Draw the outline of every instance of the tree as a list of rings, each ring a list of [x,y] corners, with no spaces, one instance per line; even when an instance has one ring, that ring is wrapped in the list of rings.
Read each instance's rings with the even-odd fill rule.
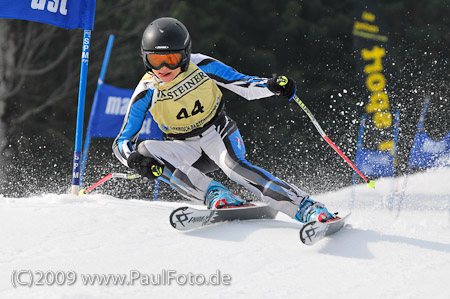
[[[3,192],[35,192],[41,188],[49,189],[48,180],[56,177],[62,184],[52,184],[56,190],[65,192],[65,187],[69,184],[74,143],[74,133],[77,105],[82,34],[81,30],[68,30],[40,23],[18,20],[0,20],[0,92],[1,135],[0,152],[3,160],[1,165],[6,174],[5,183],[1,184]],[[89,111],[109,34],[116,34],[115,44],[107,78],[110,83],[122,87],[133,88],[143,73],[144,69],[139,55],[141,35],[148,23],[160,14],[166,14],[177,1],[147,0],[133,1],[121,0],[112,2],[104,1],[97,1],[95,28],[92,35],[86,102],[87,112]]]
[[[11,91],[13,89],[10,83],[11,82],[10,77],[12,76],[13,54],[14,48],[12,44],[10,44],[8,37],[9,30],[10,30],[8,22],[0,19],[0,181],[5,181],[5,177],[4,172],[6,162],[5,161],[5,157],[2,153],[2,149],[6,148],[7,142],[7,134],[6,136],[7,126],[2,120],[5,114],[6,107],[5,98]]]

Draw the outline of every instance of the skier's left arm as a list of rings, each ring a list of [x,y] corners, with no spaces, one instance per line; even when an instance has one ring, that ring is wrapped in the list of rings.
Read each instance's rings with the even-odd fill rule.
[[[195,64],[220,86],[225,88],[249,100],[269,97],[275,95],[282,95],[290,99],[296,93],[296,86],[295,82],[292,78],[284,76],[274,76],[274,78],[265,78],[254,76],[249,76],[238,72],[231,67],[211,57],[201,54],[192,54],[191,61]],[[286,83],[284,84],[277,80],[282,77],[286,79]]]

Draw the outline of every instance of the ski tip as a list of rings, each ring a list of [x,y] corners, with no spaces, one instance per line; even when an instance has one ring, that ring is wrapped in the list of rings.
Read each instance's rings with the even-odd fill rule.
[[[299,233],[301,242],[306,245],[312,245],[316,243],[320,240],[325,237],[333,234],[339,231],[345,224],[347,219],[351,213],[349,213],[342,217],[338,217],[332,220],[326,222],[322,222],[314,221],[306,223],[302,228]]]
[[[301,242],[306,245],[312,245],[316,243],[320,238],[321,235],[320,228],[323,223],[319,222],[313,221],[305,224],[299,233]]]
[[[179,218],[179,216],[178,217],[176,216],[180,211],[182,212],[189,208],[187,207],[181,207],[172,211],[169,218],[170,223],[173,228],[177,228],[177,224],[174,220],[174,218]],[[183,215],[185,214],[183,213],[182,213]],[[177,219],[179,220],[181,219]]]

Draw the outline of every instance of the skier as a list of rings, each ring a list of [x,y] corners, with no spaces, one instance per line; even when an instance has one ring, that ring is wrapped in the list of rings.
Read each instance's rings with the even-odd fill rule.
[[[205,175],[219,168],[232,180],[244,186],[273,208],[278,210],[303,223],[315,220],[324,222],[336,218],[321,203],[311,200],[307,194],[294,185],[285,182],[266,171],[249,163],[244,157],[246,152],[242,138],[235,122],[226,115],[221,91],[218,86],[225,88],[249,100],[280,95],[289,100],[296,94],[296,82],[288,76],[275,76],[271,79],[244,75],[215,59],[202,54],[191,54],[191,40],[187,29],[181,22],[173,18],[165,17],[157,19],[149,24],[143,34],[141,48],[142,58],[147,71],[137,86],[132,96],[121,130],[113,144],[113,152],[123,164],[137,171],[141,176],[154,179],[159,177],[186,198],[202,202],[210,209],[218,209],[229,206],[238,206],[246,203],[220,183]],[[166,136],[166,140],[144,140],[135,148],[139,132],[148,111]]]

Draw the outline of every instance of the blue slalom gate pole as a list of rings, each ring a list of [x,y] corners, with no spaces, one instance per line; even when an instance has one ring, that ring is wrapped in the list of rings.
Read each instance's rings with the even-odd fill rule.
[[[408,164],[406,172],[406,176],[408,176],[410,172],[411,168],[410,163],[411,165],[411,153],[414,152],[415,148],[415,140],[418,134],[422,132],[427,110],[430,100],[430,99],[428,96],[425,100],[424,105],[421,112],[417,128],[414,140],[413,145],[410,152],[410,156],[408,160]]]
[[[82,145],[83,125],[84,119],[85,101],[87,78],[89,55],[90,44],[91,36],[91,30],[84,30],[81,64],[80,79],[78,101],[77,118],[76,127],[75,144],[73,164],[72,190],[72,194],[79,195],[80,183],[80,169],[81,153]]]
[[[394,146],[393,150],[394,158],[394,165],[395,167],[397,157],[398,139],[399,128],[400,122],[400,110],[396,110],[394,120],[394,131],[393,136],[394,134]],[[395,170],[394,172],[394,178],[395,176]]]
[[[104,80],[109,62],[110,56],[112,49],[114,41],[115,36],[112,34],[110,34],[108,41],[107,48],[105,54],[105,55],[102,66],[101,72],[99,77],[98,82],[97,90],[100,89],[101,86],[104,82]]]
[[[365,113],[361,118],[357,144],[356,147],[356,153],[358,153],[362,148],[363,138],[365,126],[365,124],[367,116]],[[358,177],[356,172],[354,170],[353,172],[352,181],[352,185],[355,185]]]
[[[428,106],[430,101],[430,97],[426,97],[420,116],[412,148],[411,149],[408,161],[408,163],[402,188],[401,187],[401,192],[399,196],[399,200],[397,210],[397,217],[399,216],[405,196],[409,175],[411,168],[411,154],[415,149],[415,138],[416,140],[418,134],[423,130],[423,127],[425,119]]]
[[[94,97],[94,100],[90,115],[87,132],[84,144],[83,153],[81,162],[80,181],[80,186],[82,186],[84,173],[85,168],[88,155],[89,146],[90,146],[91,135],[90,130],[94,116],[96,113],[97,108],[97,104]],[[112,33],[109,37],[105,55],[103,60],[101,72],[98,80],[96,92],[97,95],[103,85],[112,49],[114,40],[114,36]]]
[[[400,110],[396,110],[395,112],[394,121],[394,126],[393,137],[394,145],[392,155],[393,153],[393,177],[396,177],[397,154],[398,144],[398,137],[400,121]],[[397,192],[396,185],[396,184],[393,179],[391,182],[391,190],[393,190],[387,198],[387,206],[391,211],[393,208]]]
[[[358,153],[362,148],[364,131],[365,127],[365,124],[367,116],[366,114],[362,114],[364,115],[361,117],[359,133],[358,134],[358,139],[356,147],[356,156]],[[352,180],[352,201],[351,205],[353,209],[355,199],[355,187],[358,177],[356,171],[353,171]]]
[[[159,190],[159,186],[160,182],[159,178],[155,180],[154,185],[154,195],[153,200],[156,201],[158,200]]]

